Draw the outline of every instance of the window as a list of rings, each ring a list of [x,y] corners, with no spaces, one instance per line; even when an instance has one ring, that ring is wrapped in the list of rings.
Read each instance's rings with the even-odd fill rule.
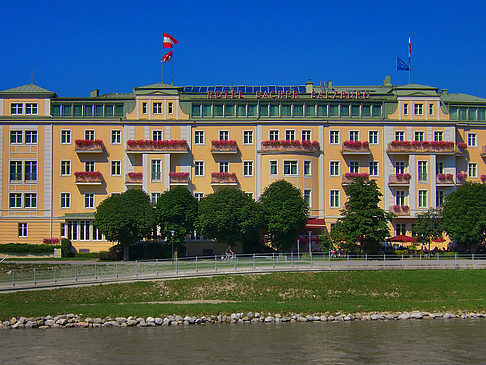
[[[302,104],[294,104],[293,109],[293,116],[296,117],[302,117],[304,112],[304,109]]]
[[[77,240],[78,238],[78,221],[72,221],[68,220],[70,221],[66,221],[65,231],[68,231],[66,232],[65,232],[68,239],[73,240]]]
[[[119,130],[112,130],[111,133],[111,143],[114,144],[121,144],[121,131]]]
[[[317,107],[317,113],[319,117],[324,117],[328,115],[328,108],[327,104],[323,105],[322,104],[318,104]]]
[[[25,143],[28,144],[37,144],[37,131],[25,131]]]
[[[111,175],[114,176],[121,176],[121,161],[111,161]]]
[[[395,164],[395,173],[398,174],[404,174],[405,172],[405,162],[403,161],[396,161]]]
[[[351,105],[351,116],[355,117],[359,117],[360,115],[360,105]]]
[[[477,163],[468,163],[468,176],[472,178],[476,178],[478,177],[477,170]]]
[[[151,160],[151,177],[152,181],[160,181],[161,179],[161,160]]]
[[[270,161],[270,175],[276,176],[277,174],[278,176],[278,161]]]
[[[442,161],[436,161],[436,174],[440,174],[444,173],[444,162]]]
[[[168,112],[169,114],[173,114],[173,104],[172,102],[168,102]]]
[[[395,204],[399,206],[403,206],[406,205],[405,198],[405,191],[403,190],[397,190],[395,193]]]
[[[154,102],[153,105],[153,114],[162,114],[162,103],[158,102]]]
[[[214,116],[217,117],[222,117],[223,115],[223,105],[215,105],[213,106],[214,110]]]
[[[71,161],[61,161],[61,176],[70,176],[71,174]]]
[[[87,117],[92,117],[93,115],[93,105],[84,105],[84,116]]]
[[[38,111],[38,104],[36,103],[26,103],[26,115],[37,115]]]
[[[415,131],[414,136],[414,140],[417,141],[421,142],[425,140],[424,139],[425,133],[422,131]]]
[[[444,135],[443,131],[435,131],[434,134],[434,141],[443,141],[443,133]]]
[[[142,105],[142,112],[143,114],[147,114],[147,102],[143,102]]]
[[[243,142],[245,145],[249,145],[253,144],[253,131],[244,131],[243,134]]]
[[[311,176],[311,161],[304,161],[303,164],[303,172],[304,176]]]
[[[85,193],[84,196],[85,204],[85,208],[94,208],[94,193]]]
[[[10,193],[9,196],[9,207],[12,208],[21,208],[22,206],[22,194],[20,193]]]
[[[205,117],[211,117],[212,115],[212,106],[208,104],[204,105],[202,105],[202,116]]]
[[[107,117],[113,117],[114,113],[114,105],[112,104],[107,104],[104,106],[105,108],[104,112],[105,110],[104,116]]]
[[[298,170],[298,165],[297,161],[284,161],[284,175],[287,176],[297,176]]]
[[[253,161],[244,161],[243,164],[243,175],[246,176],[253,176]]]
[[[414,114],[417,115],[423,115],[423,104],[415,104],[414,107]]]
[[[477,133],[468,133],[467,138],[468,136],[468,147],[477,147]]]
[[[219,164],[219,172],[222,173],[229,173],[229,162],[227,161],[220,161]]]
[[[377,161],[370,161],[369,164],[369,175],[372,176],[379,176],[379,162]]]
[[[338,161],[331,161],[330,164],[330,176],[340,176],[340,162]]]
[[[339,144],[340,142],[340,132],[335,130],[334,131],[330,131],[330,144]]]
[[[311,130],[302,130],[301,134],[302,140],[303,141],[311,141]]]
[[[18,237],[27,237],[28,235],[27,223],[18,223]]]
[[[397,223],[395,226],[395,234],[398,235],[406,235],[407,231],[407,229],[406,224],[402,223]]]
[[[25,193],[24,196],[24,207],[27,208],[36,208],[37,206],[37,194],[35,193]]]
[[[158,200],[161,195],[161,193],[159,192],[152,192],[151,195],[151,203],[154,207],[157,204]]]
[[[238,104],[237,107],[236,112],[238,117],[245,117],[246,115],[246,105],[244,104]]]
[[[199,104],[192,104],[192,116],[195,117],[200,117],[201,115],[201,105]]]
[[[428,204],[428,201],[427,190],[419,190],[418,193],[418,199],[419,197],[418,206],[420,208],[427,208]]]
[[[444,201],[444,199],[445,195],[443,190],[437,190],[436,193],[436,205],[437,207],[441,207],[443,205]]]
[[[349,140],[352,141],[359,141],[359,131],[350,131],[349,134]]]
[[[94,221],[93,224],[93,240],[98,241],[100,241],[104,239],[103,236],[96,226],[94,225]]]
[[[249,104],[248,107],[248,117],[256,117],[257,115],[257,105],[255,104]]]
[[[90,172],[94,172],[95,170],[95,161],[85,161],[85,171]]]
[[[95,131],[93,130],[85,130],[85,139],[88,140],[94,140],[95,138]]]
[[[79,221],[79,240],[85,241],[90,239],[90,221]]]
[[[333,208],[339,208],[340,206],[340,191],[338,190],[330,190],[330,207]]]
[[[434,104],[429,104],[429,115],[433,115],[434,113]]]
[[[427,181],[428,170],[427,165],[427,161],[418,161],[418,181],[424,182]]]
[[[395,134],[395,140],[398,141],[404,141],[405,139],[405,132],[403,131],[396,131]]]
[[[229,131],[219,131],[219,140],[229,140]]]
[[[286,130],[285,133],[285,139],[289,141],[291,141],[295,140],[295,130]]]
[[[270,104],[270,116],[273,117],[279,117],[280,115],[279,109],[279,105],[277,104]]]
[[[252,192],[245,192],[246,195],[253,200],[254,200],[254,193]]]
[[[68,117],[72,116],[72,105],[70,104],[66,104],[62,105],[62,116],[64,117]],[[102,116],[103,112],[102,114],[103,109],[103,105],[98,105],[97,108],[100,107],[101,107],[101,115],[99,116]]]
[[[155,141],[162,141],[163,139],[163,131],[159,130],[154,130],[152,133],[152,139]]]
[[[61,130],[61,144],[71,144],[71,131],[69,130]]]
[[[235,114],[235,105],[233,104],[225,104],[224,107],[224,115],[227,116],[234,116]]]
[[[22,162],[20,161],[10,161],[10,180],[11,182],[18,181],[22,181]]]
[[[350,161],[349,168],[349,172],[352,173],[359,173],[359,161]]]
[[[199,201],[202,200],[204,197],[204,193],[200,192],[196,192],[195,191],[194,196],[198,202]]]
[[[408,115],[409,111],[409,108],[408,110],[409,104],[407,103],[406,102],[403,106],[403,111],[404,115]]]
[[[194,164],[195,168],[194,175],[197,176],[204,176],[204,161],[195,161]]]
[[[348,117],[349,115],[350,106],[347,104],[342,104],[341,107],[341,117]]]
[[[303,194],[304,201],[306,205],[310,208],[311,206],[311,190],[309,189],[304,189]]]
[[[22,131],[10,131],[10,144],[21,144],[22,142]]]
[[[63,208],[70,208],[70,193],[61,193],[60,196],[60,207]]]
[[[23,104],[21,103],[12,103],[11,106],[11,115],[18,115],[23,114]]]
[[[279,140],[279,131],[277,130],[270,130],[269,133],[269,138],[271,141],[274,140]]]
[[[308,117],[315,117],[315,104],[306,104],[305,107],[305,116]]]
[[[199,145],[204,145],[204,131],[195,131],[194,134],[194,144]]]
[[[378,131],[369,131],[369,143],[372,144],[378,144]]]
[[[26,181],[36,181],[37,179],[37,161],[25,161],[24,166],[24,177]]]

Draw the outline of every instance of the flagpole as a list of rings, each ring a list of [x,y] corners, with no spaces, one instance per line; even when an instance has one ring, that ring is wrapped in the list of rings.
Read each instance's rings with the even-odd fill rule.
[[[164,63],[161,59],[161,82],[163,85],[163,67]]]

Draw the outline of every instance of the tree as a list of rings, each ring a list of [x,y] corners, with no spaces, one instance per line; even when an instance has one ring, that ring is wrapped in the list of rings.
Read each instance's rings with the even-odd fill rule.
[[[280,251],[285,251],[290,250],[291,246],[296,240],[300,232],[305,226],[307,222],[308,208],[303,198],[299,189],[290,183],[284,180],[278,180],[267,187],[261,197],[260,200],[263,205],[265,224],[267,230],[273,247]]]
[[[444,229],[452,240],[465,244],[471,253],[475,253],[480,245],[486,239],[486,185],[478,184],[465,184],[456,191],[445,197],[442,214]]]
[[[435,238],[442,236],[443,230],[442,225],[442,221],[441,210],[437,208],[432,208],[427,211],[422,213],[417,214],[416,218],[416,222],[413,228],[413,234],[417,239],[420,242],[424,244],[428,244],[428,249],[430,253],[430,249],[431,241]]]
[[[215,192],[205,197],[199,203],[199,207],[198,228],[203,235],[209,238],[214,238],[229,245],[233,245],[237,242],[242,242],[254,240],[262,223],[262,210],[260,204],[256,202],[243,192],[233,188],[222,188]]]
[[[185,237],[191,233],[194,229],[198,214],[198,205],[197,201],[187,188],[182,186],[177,186],[173,189],[165,192],[159,198],[156,207],[156,220],[162,230],[163,235],[170,240],[178,249],[184,241]]]
[[[360,251],[366,253],[374,253],[378,251],[381,243],[389,234],[389,227],[388,223],[395,215],[384,211],[379,205],[382,195],[377,185],[375,180],[365,181],[364,178],[357,178],[344,189],[349,199],[345,204],[345,208],[341,210],[342,217],[337,220],[337,222],[331,231],[331,234],[335,242],[340,242],[343,249],[348,252]]]
[[[149,234],[155,222],[154,217],[154,210],[151,205],[149,197],[144,191],[131,189],[119,195],[113,195],[101,202],[96,209],[95,218],[95,225],[107,240],[117,242],[124,246],[124,260],[129,260],[129,245],[136,243]]]

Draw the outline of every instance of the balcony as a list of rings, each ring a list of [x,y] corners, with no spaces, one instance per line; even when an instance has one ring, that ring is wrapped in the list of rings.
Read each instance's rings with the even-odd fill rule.
[[[127,153],[188,153],[188,146],[186,140],[162,140],[158,141],[154,140],[127,140]]]
[[[483,145],[482,148],[480,156],[481,154],[481,157],[486,158],[486,145]]]
[[[188,185],[189,181],[189,172],[169,172],[170,184],[171,185]]]
[[[363,178],[366,181],[370,180],[369,179],[369,174],[367,173],[353,173],[347,172],[342,178],[342,185],[348,185],[354,182],[355,180],[359,178]]]
[[[457,146],[456,154],[461,155],[463,155],[468,146],[467,145],[465,142],[459,142],[458,141]]]
[[[143,173],[130,172],[126,174],[125,179],[125,184],[128,185],[142,185],[143,181]]]
[[[93,140],[83,139],[85,140],[77,139],[79,140],[75,140],[75,152],[78,153],[103,153],[104,149],[104,145],[102,140],[98,139]]]
[[[238,152],[237,142],[234,140],[212,140],[211,151],[213,153],[235,154]]]
[[[459,185],[463,185],[465,182],[468,176],[467,173],[462,172],[458,172],[456,176],[456,184]]]
[[[211,185],[237,185],[238,181],[235,173],[217,172],[213,172],[211,175]]]
[[[440,173],[438,174],[437,175],[436,182],[437,186],[449,186],[454,185],[454,179],[453,174],[450,174]]]
[[[390,175],[389,178],[388,185],[391,186],[409,186],[410,184],[411,175],[408,173],[396,173],[398,174]]]
[[[290,140],[273,140],[271,141],[263,141],[261,147],[261,152],[265,154],[279,153],[309,153],[316,154],[320,152],[320,145],[318,141],[308,141]]]
[[[371,152],[369,148],[369,142],[367,141],[345,141],[342,146],[341,154],[346,155],[367,155],[371,154]]]
[[[394,205],[390,210],[390,212],[395,214],[398,216],[410,216],[410,210],[409,206],[405,205]]]
[[[394,141],[389,144],[388,149],[388,154],[431,154],[452,155],[456,154],[455,145],[454,141]]]
[[[103,177],[100,171],[83,171],[81,172],[76,172],[74,173],[75,177],[75,184],[78,185],[102,185],[103,181]]]

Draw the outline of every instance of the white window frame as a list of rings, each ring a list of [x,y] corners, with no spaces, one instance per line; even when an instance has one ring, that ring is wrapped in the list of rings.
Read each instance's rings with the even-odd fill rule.
[[[230,162],[228,161],[219,161],[218,164],[218,171],[221,173],[229,173],[230,171]]]
[[[158,202],[159,197],[160,199],[161,194],[160,192],[151,192],[150,199],[152,205],[155,206]]]
[[[269,140],[279,140],[280,138],[280,131],[278,130],[269,130]]]
[[[395,173],[396,174],[404,174],[406,170],[406,162],[404,161],[395,161],[395,167],[394,165]]]
[[[84,166],[85,164],[85,169],[84,171],[88,172],[92,172],[96,171],[96,162],[91,160],[89,161],[85,161]]]
[[[152,105],[152,110],[154,115],[159,115],[163,113],[163,103],[161,102],[153,102]]]
[[[478,141],[477,134],[478,133],[467,133],[467,146],[470,147],[476,147],[478,146],[477,141]]]
[[[359,173],[360,171],[360,161],[350,161],[349,164],[349,172],[352,173]],[[357,168],[357,169],[354,168],[358,167]]]
[[[285,140],[294,141],[296,138],[296,130],[294,129],[286,129],[285,132]]]
[[[360,131],[358,130],[350,130],[349,133],[349,140],[352,141],[360,141]]]
[[[38,168],[37,161],[27,160],[29,161],[24,161],[24,170],[23,168],[24,178],[25,182],[33,182],[37,181],[38,177]],[[29,169],[30,171],[31,178],[28,179],[27,172]],[[35,168],[35,177],[33,180],[32,178],[34,174],[33,171]]]
[[[10,144],[15,145],[22,144],[23,142],[23,131],[21,130],[10,130],[9,136],[9,140]],[[13,142],[12,136],[15,135],[15,141]]]
[[[38,142],[38,131],[36,130],[26,130],[25,133],[24,138],[25,144],[32,145],[36,145]],[[30,140],[28,143],[28,135]],[[31,141],[35,138],[35,142]]]
[[[311,177],[312,175],[312,161],[308,160],[304,160],[303,163],[303,176],[306,177]],[[306,168],[308,167],[308,172],[306,172]]]
[[[333,209],[338,209],[341,207],[340,202],[340,190],[332,189],[330,191],[330,208]]]
[[[414,106],[414,115],[423,115],[423,105],[424,107],[423,103],[415,103]]]
[[[408,115],[409,113],[409,105],[408,103],[404,103],[403,106],[403,113],[404,115]]]
[[[254,176],[254,161],[252,160],[245,160],[247,161],[243,161],[243,176],[248,177]]]
[[[434,131],[434,141],[443,141],[444,139],[444,131]]]
[[[112,131],[111,129],[111,144],[114,145],[120,145],[121,143],[121,130],[117,129],[113,129]]]
[[[219,140],[230,140],[230,131],[228,130],[219,130],[218,133]]]
[[[11,160],[9,164],[9,182],[12,183],[18,183],[23,181],[23,176],[24,176],[23,172],[24,170],[23,161],[13,160]],[[11,179],[12,174],[16,177],[20,177],[20,179]],[[15,166],[14,171],[12,171],[12,166]],[[13,163],[14,165],[11,164]]]
[[[71,160],[61,160],[60,163],[60,176],[71,176]],[[68,171],[69,169],[68,173],[63,173],[64,167],[63,169],[63,165],[67,166]]]
[[[429,115],[434,115],[434,105],[433,103],[429,103]]]
[[[370,130],[368,133],[368,140],[369,144],[371,144],[375,145],[379,144],[379,131],[377,130]],[[373,133],[373,138],[372,136]]]
[[[88,130],[84,130],[84,136],[86,140],[95,140],[96,136],[95,130],[93,129],[86,129]]]
[[[329,173],[331,177],[341,176],[340,167],[340,161],[330,161],[329,164]]]
[[[70,209],[71,207],[71,193],[69,192],[61,192],[60,195],[60,209]],[[62,204],[64,203],[68,202],[67,203],[69,204]]]
[[[203,130],[195,130],[194,133],[194,144],[197,145],[204,145],[205,143],[205,131]],[[202,143],[201,141],[202,139]]]
[[[428,180],[428,161],[422,161],[417,161],[417,180],[420,182],[427,182]],[[421,178],[421,174],[422,175],[425,174],[425,179]],[[421,173],[422,171],[423,173],[423,174]],[[422,166],[423,168],[420,167]]]
[[[163,177],[162,166],[162,160],[160,159],[151,159],[150,162],[150,173],[151,181],[154,182],[158,182],[162,181]]]
[[[163,139],[163,134],[164,136],[163,130],[152,130],[152,140],[157,141],[162,141]]]
[[[424,141],[425,139],[425,131],[414,131],[414,141]]]
[[[269,175],[273,177],[278,176],[278,161],[276,160],[270,160],[269,163]],[[276,170],[276,173],[272,173],[272,166],[274,166]]]
[[[477,178],[478,176],[478,163],[474,162],[469,162],[468,165],[468,177],[473,178]]]
[[[174,107],[173,102],[168,102],[168,114],[172,115],[174,112]]]
[[[194,176],[203,177],[205,176],[205,161],[194,161]],[[201,172],[200,170],[202,170],[202,174]]]
[[[379,161],[371,160],[373,161],[369,161],[369,175],[374,177],[378,177],[380,176]],[[372,170],[372,164],[376,164],[376,175]]]
[[[121,161],[119,160],[112,160],[110,166],[110,175],[113,176],[121,176],[122,167],[121,165]],[[116,169],[115,173],[113,173],[114,168]]]
[[[243,144],[246,145],[253,145],[254,143],[254,131],[252,130],[244,130],[243,133]]]
[[[339,145],[340,143],[340,131],[338,130],[330,130],[329,133],[329,144],[332,145]]]
[[[84,193],[84,208],[87,209],[94,209],[95,207],[95,194],[93,193]]]
[[[312,208],[312,190],[310,189],[303,189],[303,194],[304,202],[306,199],[306,193],[308,193],[308,201],[307,203],[306,201],[308,208]]]
[[[404,190],[395,190],[395,205],[404,206],[402,205],[407,205],[406,200],[406,191]]]
[[[9,199],[9,209],[17,209],[22,208],[22,193],[18,192],[10,192],[8,197]],[[15,194],[15,204],[13,205],[11,205],[12,200],[11,199],[12,195],[13,197]]]
[[[62,129],[60,135],[60,143],[66,145],[72,144],[71,143],[72,139],[71,138],[71,130]],[[63,141],[64,137],[66,137],[66,141]]]
[[[395,141],[404,141],[406,140],[405,135],[406,137],[405,131],[399,130],[400,131],[395,131]]]
[[[205,193],[203,192],[196,192],[195,191],[194,196],[197,201],[199,201],[205,197]]]
[[[34,103],[30,102],[29,103],[25,103],[25,115],[37,115],[38,113],[38,103]]]
[[[419,190],[418,191],[418,208],[422,209],[428,207],[428,190],[425,190],[421,189]]]
[[[23,103],[13,102],[15,103],[10,103],[10,115],[23,115],[24,107]]]
[[[18,237],[23,238],[29,237],[28,236],[28,223],[24,222],[19,222],[18,225]]]
[[[284,165],[284,176],[295,177],[293,176],[298,176],[298,160],[285,160],[283,161]],[[287,166],[285,165],[288,165],[290,171],[291,172],[287,174],[285,171]],[[294,169],[295,173],[291,173]]]
[[[301,133],[301,140],[304,141],[312,141],[312,130],[302,130]]]
[[[37,193],[32,193],[28,192],[30,193],[25,193],[23,194],[24,206],[26,208],[33,209],[37,208]]]

